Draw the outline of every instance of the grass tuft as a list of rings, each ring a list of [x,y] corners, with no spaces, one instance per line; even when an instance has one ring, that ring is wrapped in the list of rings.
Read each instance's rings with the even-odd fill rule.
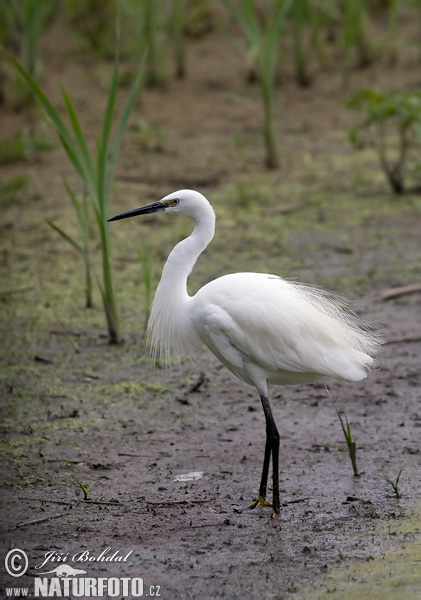
[[[274,0],[271,11],[262,15],[259,11],[254,0],[241,0],[238,4],[228,0],[224,0],[225,5],[242,30],[247,40],[248,48],[242,51],[247,60],[250,54],[254,57],[261,93],[264,112],[264,121],[262,130],[266,153],[265,164],[268,169],[276,169],[279,164],[274,123],[274,105],[276,68],[280,50],[279,45],[281,33],[284,26],[285,18],[290,2],[280,0]]]
[[[98,482],[96,481],[95,481],[89,485],[86,486],[80,482],[77,482],[81,489],[83,493],[84,497],[83,499],[86,501],[87,501],[91,498],[89,498],[89,494],[94,485]]]
[[[65,186],[78,217],[78,223],[82,236],[82,245],[53,223],[49,223],[82,257],[86,266],[87,296],[88,304],[91,272],[96,281],[102,295],[110,342],[118,345],[122,341],[120,331],[116,298],[114,288],[114,275],[112,263],[112,254],[111,237],[108,222],[116,164],[127,123],[136,95],[142,82],[142,62],[115,131],[114,139],[110,140],[114,117],[118,84],[119,55],[117,50],[103,122],[101,136],[97,139],[95,155],[89,151],[87,138],[84,133],[73,104],[62,86],[61,91],[70,125],[66,125],[57,110],[33,78],[13,56],[9,57],[11,62],[31,88],[51,120],[68,157],[83,182],[84,200],[79,203],[69,186]],[[88,222],[86,197],[89,198],[95,218],[102,256],[102,281],[96,273],[87,250]]]
[[[395,481],[392,480],[385,475],[380,473],[375,475],[378,477],[383,479],[391,485],[395,494],[396,498],[400,498],[401,496],[400,491],[399,493],[398,485],[401,474],[403,470],[403,468],[401,468],[397,476]]]
[[[356,456],[356,444],[352,437],[351,429],[346,414],[345,416],[345,423],[340,413],[336,407],[335,408],[336,412],[340,421],[341,426],[347,445],[348,451],[352,466],[354,475],[355,477],[359,477],[360,475],[357,465]],[[326,387],[326,391],[331,401],[333,402],[332,397],[328,388]]]

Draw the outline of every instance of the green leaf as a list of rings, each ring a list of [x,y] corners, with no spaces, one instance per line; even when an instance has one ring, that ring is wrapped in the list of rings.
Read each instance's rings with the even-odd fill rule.
[[[90,190],[95,184],[95,174],[90,153],[75,110],[64,88],[60,84],[60,88],[65,104],[66,108],[79,150],[84,160],[79,160],[82,167],[83,176],[86,185]]]
[[[36,82],[11,54],[6,53],[10,61],[22,76],[32,89],[41,102],[46,112],[56,127],[61,138],[65,140],[66,146],[71,149],[75,158],[77,158],[77,152],[75,152],[75,146],[74,141],[70,135],[59,114]]]

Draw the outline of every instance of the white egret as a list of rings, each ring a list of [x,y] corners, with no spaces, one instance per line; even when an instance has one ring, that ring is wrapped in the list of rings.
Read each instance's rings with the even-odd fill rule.
[[[358,323],[355,317],[343,308],[341,302],[329,294],[302,284],[286,281],[275,275],[256,273],[236,273],[223,276],[207,284],[191,297],[187,292],[187,280],[198,258],[213,238],[215,229],[215,214],[207,199],[202,194],[192,190],[180,190],[146,206],[115,216],[111,221],[158,212],[187,215],[193,219],[195,224],[192,234],[174,247],[165,264],[151,310],[147,331],[155,357],[158,352],[163,359],[170,359],[171,354],[179,355],[195,352],[202,342],[231,371],[244,382],[255,387],[260,397],[266,421],[266,441],[263,466],[258,498],[251,506],[272,506],[272,516],[279,513],[279,435],[268,400],[268,385],[285,385],[313,382],[327,376],[355,381],[366,378],[379,343],[378,338]],[[271,456],[273,475],[273,498],[271,503],[266,500],[268,474]]]

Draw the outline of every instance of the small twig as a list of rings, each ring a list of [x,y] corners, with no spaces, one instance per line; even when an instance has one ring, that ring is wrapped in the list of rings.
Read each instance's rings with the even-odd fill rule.
[[[60,458],[56,458],[58,459],[45,459],[45,462],[49,463],[58,462],[65,462],[71,464],[83,464],[86,462],[83,460],[71,460]]]
[[[84,504],[94,504],[103,505],[118,506],[122,506],[122,503],[118,501],[112,502],[114,501],[104,501],[86,500],[81,500],[80,502]]]
[[[80,337],[86,333],[84,333],[71,331],[69,330],[50,330],[51,335],[65,336],[72,337],[70,336],[76,337]]]
[[[119,502],[105,501],[85,500],[76,498],[72,501],[64,501],[48,499],[38,498],[21,498],[20,496],[19,500],[31,502],[43,502],[59,504],[64,505],[71,506],[75,504],[95,504],[116,506],[120,506],[123,504]]]
[[[35,524],[47,521],[51,519],[53,519],[61,517],[66,515],[68,513],[61,513],[53,515],[52,515],[27,521],[22,522],[17,524],[15,528],[20,528],[24,526],[29,525]]]
[[[198,524],[200,525],[190,525],[190,528],[197,528],[212,527],[221,525],[221,523],[217,522],[219,523]]]
[[[71,506],[76,503],[82,502],[78,499],[74,499],[76,500],[72,502],[66,501],[52,500],[48,499],[34,498],[24,498],[20,497],[18,498],[20,501],[37,502],[42,502],[53,503],[62,505]]]
[[[305,497],[305,498],[296,499],[296,500],[287,501],[282,504],[285,506],[291,504],[299,503],[307,501],[311,500],[310,499],[309,497]]]
[[[149,501],[147,500],[145,501],[147,505],[156,506],[176,505],[187,504],[196,504],[212,502],[215,500],[213,499],[208,499],[204,500],[173,500],[157,502]]]
[[[118,456],[128,457],[141,458],[155,458],[155,456],[151,455],[144,455],[125,453],[118,453]]]
[[[375,299],[379,301],[384,301],[388,300],[405,295],[421,292],[421,286],[420,282],[415,284],[411,284],[394,288],[387,289],[380,293]]]

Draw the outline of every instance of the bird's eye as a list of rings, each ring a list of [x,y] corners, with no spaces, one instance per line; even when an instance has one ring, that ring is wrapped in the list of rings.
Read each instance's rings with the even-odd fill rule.
[[[171,199],[168,201],[168,205],[172,207],[175,206],[179,204],[179,199],[177,198],[173,198],[175,199]]]

